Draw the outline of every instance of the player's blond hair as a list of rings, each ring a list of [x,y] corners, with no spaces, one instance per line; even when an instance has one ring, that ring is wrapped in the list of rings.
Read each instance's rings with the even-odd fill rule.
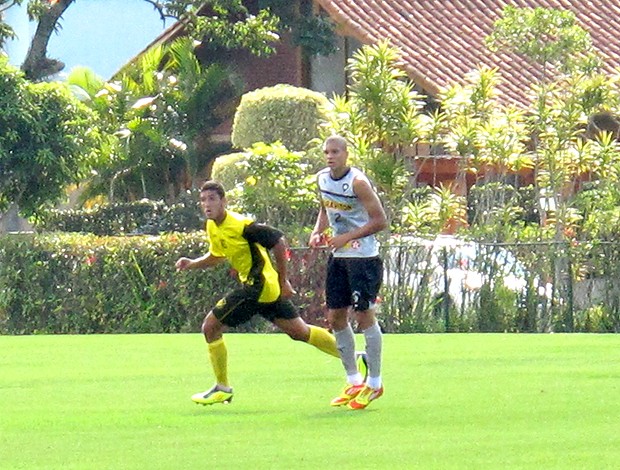
[[[335,134],[330,136],[324,141],[324,147],[325,147],[330,143],[335,143],[340,146],[343,150],[347,151],[348,149],[348,144],[345,138],[340,135]]]

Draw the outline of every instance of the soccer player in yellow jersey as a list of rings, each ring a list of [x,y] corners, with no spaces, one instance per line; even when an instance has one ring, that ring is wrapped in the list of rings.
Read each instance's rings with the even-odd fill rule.
[[[226,209],[226,199],[224,187],[216,181],[208,181],[201,188],[200,203],[207,219],[206,230],[210,245],[209,252],[203,256],[193,259],[182,257],[176,262],[177,270],[199,269],[213,266],[227,260],[237,272],[242,285],[222,298],[203,320],[202,331],[205,337],[216,382],[212,389],[191,396],[194,402],[205,405],[230,402],[233,397],[233,390],[230,385],[227,372],[227,349],[223,337],[226,327],[234,327],[249,320],[257,313],[273,323],[293,339],[309,343],[322,351],[335,357],[340,357],[334,336],[325,329],[305,323],[289,299],[295,293],[287,277],[286,244],[283,233],[270,226],[256,223],[251,219]],[[268,250],[274,255],[275,267],[271,263]]]

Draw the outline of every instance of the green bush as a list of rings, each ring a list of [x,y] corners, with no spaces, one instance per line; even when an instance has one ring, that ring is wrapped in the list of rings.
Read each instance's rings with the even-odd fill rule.
[[[231,136],[233,145],[238,148],[249,148],[256,142],[274,143],[278,141],[291,150],[305,150],[311,140],[319,137],[319,123],[326,120],[326,114],[325,110],[328,105],[328,99],[320,93],[306,89],[282,84],[272,87],[267,87],[244,94],[236,112]]]
[[[225,266],[205,271],[175,272],[174,264],[180,256],[198,256],[208,251],[203,233],[173,234],[156,237],[145,236],[127,237],[97,237],[93,235],[63,234],[41,235],[9,235],[0,237],[0,334],[148,332],[176,332],[199,331],[203,316],[236,282]]]
[[[248,152],[238,152],[223,155],[218,157],[215,161],[212,168],[212,179],[221,182],[227,190],[243,185],[252,172],[246,163],[249,157]]]
[[[106,237],[78,234],[28,234],[0,236],[0,334],[53,334],[199,332],[203,316],[228,291],[238,285],[234,272],[226,265],[205,270],[177,272],[173,266],[180,256],[196,257],[208,251],[203,232],[187,234],[175,233],[160,236]],[[301,249],[291,251],[290,279],[298,292],[295,301],[307,322],[325,325],[322,290],[327,252]],[[272,331],[270,324],[258,317],[234,330],[239,332]]]
[[[318,166],[307,159],[303,152],[294,152],[279,144],[269,145],[258,143],[246,152],[246,158],[233,165],[238,172],[237,181],[247,175],[242,183],[228,190],[230,206],[240,212],[250,214],[259,222],[272,225],[284,231],[292,244],[306,244],[311,230],[314,225],[319,207],[315,187],[315,176]]]
[[[168,206],[160,201],[143,200],[135,202],[103,205],[90,209],[48,210],[41,214],[35,222],[35,228],[40,231],[55,231],[89,233],[101,236],[108,236],[134,233],[143,233],[154,234],[162,232],[189,232],[203,229],[204,223],[196,195],[192,193],[188,193],[175,204]]]

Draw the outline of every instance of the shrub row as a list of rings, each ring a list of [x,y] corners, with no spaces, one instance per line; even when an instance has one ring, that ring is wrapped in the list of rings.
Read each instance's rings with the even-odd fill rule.
[[[35,226],[39,231],[56,231],[90,233],[102,236],[107,236],[134,233],[156,234],[162,232],[184,232],[202,229],[204,225],[196,195],[188,194],[175,204],[169,206],[160,201],[143,200],[129,203],[119,203],[103,205],[88,209],[49,210],[36,221]]]
[[[0,334],[25,334],[150,333],[198,332],[204,315],[227,291],[237,285],[236,274],[225,265],[206,270],[177,272],[173,266],[180,256],[197,257],[209,250],[203,232],[173,233],[158,236],[101,237],[90,234],[55,233],[51,234],[20,234],[0,236]],[[307,322],[324,325],[323,292],[325,253],[306,250],[291,250],[291,279],[299,293],[296,303],[304,312]],[[271,331],[271,326],[257,317],[251,322],[239,327],[234,331]]]
[[[175,272],[174,264],[180,256],[196,257],[208,251],[203,232],[173,233],[160,236],[102,237],[80,234],[21,234],[0,236],[0,334],[198,332],[204,314],[238,281],[226,265],[203,271]],[[565,276],[553,277],[554,268],[531,265],[524,275],[526,285],[518,292],[508,288],[495,276],[495,282],[482,284],[479,289],[442,293],[443,280],[437,285],[428,276],[434,273],[444,278],[434,265],[404,263],[392,248],[385,253],[385,267],[397,283],[387,281],[381,293],[379,319],[384,330],[391,333],[497,331],[522,332],[616,332],[620,331],[620,291],[616,269],[600,277],[584,280],[565,288]],[[289,271],[290,279],[298,294],[294,300],[307,322],[325,326],[324,285],[327,251],[298,248],[290,251]],[[489,257],[480,256],[470,260],[469,271],[494,276],[484,269]],[[236,331],[272,331],[271,326],[259,318],[241,327]],[[537,280],[548,278],[554,288],[546,294],[541,293]],[[557,246],[539,247],[535,259],[545,259],[544,252],[557,253]],[[604,246],[606,259],[615,260],[620,247]],[[410,258],[416,258],[416,247],[403,247]],[[458,307],[454,300],[467,298],[468,302]],[[424,273],[424,265],[432,270]]]
[[[206,251],[204,235],[200,232],[193,234],[172,234],[164,236],[108,237],[72,234],[30,235],[9,235],[0,237],[0,334],[72,333],[147,332],[172,332],[199,331],[201,320],[205,312],[235,282],[225,267],[206,271],[175,272],[174,264],[180,256],[198,256]]]

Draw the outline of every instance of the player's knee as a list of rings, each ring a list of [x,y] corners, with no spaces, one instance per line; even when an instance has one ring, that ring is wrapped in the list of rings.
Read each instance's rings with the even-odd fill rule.
[[[202,333],[208,338],[214,337],[220,335],[222,330],[221,323],[216,319],[212,313],[208,313],[205,317],[202,323],[201,328]]]
[[[349,322],[348,313],[348,308],[341,308],[337,309],[329,309],[327,317],[329,328],[333,331],[340,331],[348,326]]]
[[[310,335],[310,330],[307,325],[303,324],[304,325],[296,325],[293,327],[286,330],[287,335],[293,340],[295,341],[308,342]]]

